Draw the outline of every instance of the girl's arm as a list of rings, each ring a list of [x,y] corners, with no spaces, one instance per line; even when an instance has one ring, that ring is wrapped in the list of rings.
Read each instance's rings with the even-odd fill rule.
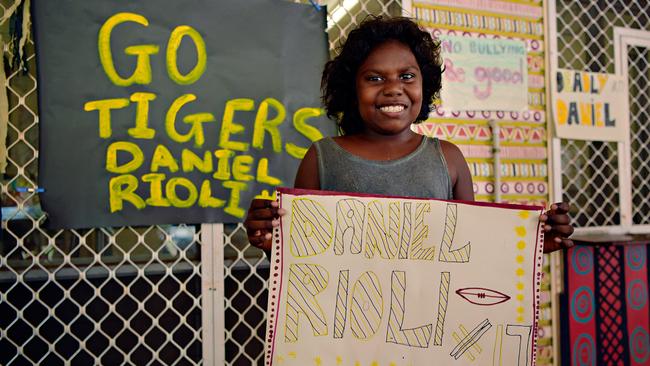
[[[443,154],[446,161],[449,174],[452,182],[453,192],[453,199],[457,200],[474,201],[474,196],[472,178],[468,166],[462,153],[458,147],[452,143],[446,141],[440,140],[440,143]]]
[[[309,189],[319,190],[320,188],[319,173],[316,149],[313,144],[308,150],[306,154],[303,158],[299,166],[294,183],[294,188]]]

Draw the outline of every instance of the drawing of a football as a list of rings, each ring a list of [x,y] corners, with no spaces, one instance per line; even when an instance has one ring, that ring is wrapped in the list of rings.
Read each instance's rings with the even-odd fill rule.
[[[496,305],[508,301],[511,297],[499,291],[484,288],[476,287],[471,287],[469,288],[464,288],[456,290],[457,294],[467,301],[475,305],[488,306]]]

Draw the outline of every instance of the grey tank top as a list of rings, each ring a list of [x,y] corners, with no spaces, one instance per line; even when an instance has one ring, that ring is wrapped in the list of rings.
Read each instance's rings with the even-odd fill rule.
[[[425,137],[415,151],[399,159],[387,161],[377,161],[365,159],[352,154],[341,147],[332,139],[328,137],[315,142],[318,159],[320,186],[322,190],[402,196],[443,199],[453,199],[453,190],[445,159],[438,139]]]

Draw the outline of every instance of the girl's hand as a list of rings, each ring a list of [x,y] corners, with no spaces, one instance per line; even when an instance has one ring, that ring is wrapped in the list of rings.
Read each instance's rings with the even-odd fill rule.
[[[560,203],[554,203],[548,211],[540,216],[540,220],[544,226],[545,237],[544,244],[544,252],[547,253],[555,251],[560,249],[573,247],[574,243],[569,237],[575,229],[570,225],[571,220],[568,214],[570,208],[569,204],[565,202]]]
[[[244,225],[246,229],[249,241],[252,245],[263,250],[268,253],[271,249],[272,240],[272,233],[273,228],[279,225],[279,217],[285,214],[285,210],[279,207],[276,201],[264,199],[253,199],[250,206]]]

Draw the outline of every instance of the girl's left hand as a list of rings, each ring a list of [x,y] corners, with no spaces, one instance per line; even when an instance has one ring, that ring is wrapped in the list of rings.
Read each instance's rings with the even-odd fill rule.
[[[550,210],[540,216],[540,220],[543,224],[545,234],[544,247],[544,252],[547,253],[566,248],[570,248],[574,245],[573,241],[568,237],[573,233],[574,229],[572,225],[570,224],[571,220],[568,214],[570,208],[569,204],[565,202],[551,204]]]

